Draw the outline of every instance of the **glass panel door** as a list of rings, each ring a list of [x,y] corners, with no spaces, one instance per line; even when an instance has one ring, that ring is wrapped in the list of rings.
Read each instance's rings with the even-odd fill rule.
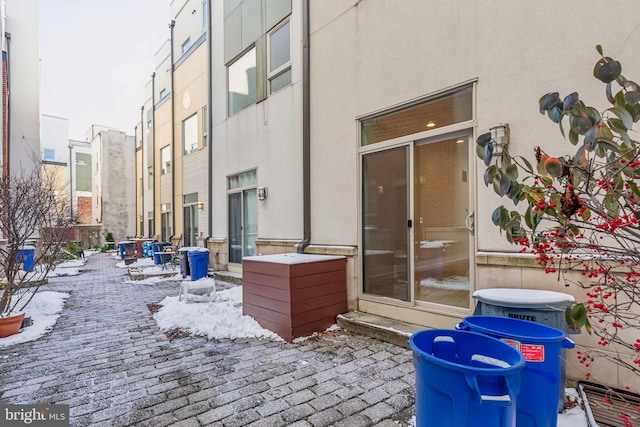
[[[414,153],[414,276],[415,283],[414,294],[416,300],[466,308],[470,305],[469,255],[470,237],[466,224],[466,219],[469,214],[469,159],[468,155],[470,135],[466,134],[459,137],[436,141],[417,141]]]
[[[198,227],[198,209],[197,205],[184,206],[184,246],[196,246],[197,241]]]
[[[251,256],[255,255],[255,243],[257,236],[257,189],[252,189],[243,191],[243,256]]]
[[[408,258],[409,226],[409,213],[408,146],[364,155],[362,159],[363,178],[362,185],[362,218],[363,278],[363,292],[406,301],[410,298]]]
[[[240,192],[229,194],[229,262],[234,263],[241,263],[242,259],[242,193]]]

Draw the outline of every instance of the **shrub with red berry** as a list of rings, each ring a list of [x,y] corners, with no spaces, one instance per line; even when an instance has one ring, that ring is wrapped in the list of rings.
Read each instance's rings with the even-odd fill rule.
[[[633,126],[640,121],[640,85],[624,77],[620,62],[604,55],[601,46],[596,47],[600,57],[593,70],[594,76],[605,85],[605,95],[611,106],[602,112],[584,103],[576,91],[563,98],[556,92],[546,94],[539,99],[540,112],[559,125],[560,131],[573,147],[566,153],[547,153],[537,146],[530,161],[521,156],[510,156],[508,146],[502,146],[487,133],[477,138],[476,151],[485,164],[484,182],[498,194],[511,200],[515,208],[497,207],[491,219],[502,231],[508,241],[520,246],[520,251],[534,254],[540,266],[548,273],[556,274],[568,284],[585,288],[588,299],[567,309],[566,318],[569,328],[583,328],[599,337],[598,345],[603,351],[592,349],[578,355],[582,363],[590,363],[596,357],[605,357],[640,376],[640,192],[640,142],[633,139]]]

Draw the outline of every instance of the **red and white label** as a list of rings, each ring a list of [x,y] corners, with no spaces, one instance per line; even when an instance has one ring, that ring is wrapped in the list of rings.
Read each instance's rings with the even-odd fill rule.
[[[545,350],[543,345],[525,344],[515,340],[504,338],[500,340],[509,345],[517,350],[522,354],[525,361],[530,362],[544,362],[545,358]]]

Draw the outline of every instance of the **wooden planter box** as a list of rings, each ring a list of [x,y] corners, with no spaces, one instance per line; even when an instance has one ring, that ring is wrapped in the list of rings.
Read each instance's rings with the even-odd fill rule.
[[[243,262],[243,313],[256,319],[261,326],[276,333],[284,339],[290,342],[297,337],[307,336],[326,329],[336,323],[336,315],[347,312],[346,287],[346,258],[342,256],[326,256],[291,253],[286,254],[244,257]]]

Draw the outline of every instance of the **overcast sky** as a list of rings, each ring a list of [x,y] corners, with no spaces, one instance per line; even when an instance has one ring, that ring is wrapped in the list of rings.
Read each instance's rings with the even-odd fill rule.
[[[169,36],[170,0],[40,0],[41,109],[40,113],[69,119],[69,138],[82,140],[92,124],[118,128],[132,135],[135,127],[140,118],[140,109],[145,101],[144,87],[154,70],[154,54]]]

